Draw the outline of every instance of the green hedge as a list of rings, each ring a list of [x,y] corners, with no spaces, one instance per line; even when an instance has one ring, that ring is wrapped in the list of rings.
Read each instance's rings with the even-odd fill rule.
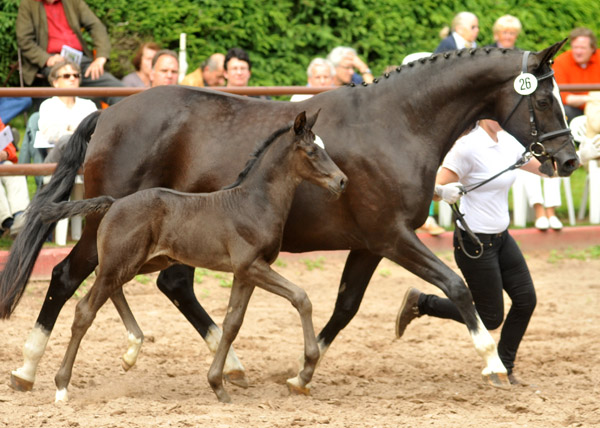
[[[496,18],[507,13],[515,15],[523,22],[524,30],[517,44],[522,48],[538,50],[566,37],[574,26],[587,26],[600,33],[600,2],[585,0],[491,0],[441,1],[423,0],[419,2],[402,0],[262,0],[186,0],[154,1],[128,0],[88,0],[89,5],[108,28],[113,45],[109,70],[119,77],[132,70],[130,60],[132,53],[141,41],[152,39],[168,48],[179,50],[179,33],[187,33],[187,48],[190,71],[213,52],[225,52],[229,47],[239,46],[249,51],[253,64],[252,85],[302,85],[306,82],[305,68],[313,57],[326,55],[330,49],[338,45],[348,45],[356,48],[376,75],[388,65],[400,63],[404,56],[413,52],[434,50],[439,41],[438,33],[458,11],[469,10],[480,16],[480,44],[492,43],[491,27]],[[8,75],[9,66],[17,61],[17,50],[14,29],[19,0],[0,0],[0,78],[3,83]],[[14,74],[9,80],[10,87],[18,84],[18,77]]]

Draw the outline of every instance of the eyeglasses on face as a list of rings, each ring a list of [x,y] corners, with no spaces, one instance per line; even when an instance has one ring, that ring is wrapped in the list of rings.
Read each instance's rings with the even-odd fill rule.
[[[72,77],[76,79],[79,79],[80,77],[80,73],[63,73],[65,74],[58,75],[57,78],[69,79]]]

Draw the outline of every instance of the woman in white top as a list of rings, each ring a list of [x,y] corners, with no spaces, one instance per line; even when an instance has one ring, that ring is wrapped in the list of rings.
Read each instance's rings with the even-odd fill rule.
[[[507,230],[510,220],[508,205],[508,193],[516,175],[515,170],[510,170],[462,197],[460,210],[467,224],[483,244],[483,248],[472,242],[459,223],[455,229],[454,242],[454,256],[470,290],[477,310],[486,328],[492,330],[498,328],[504,322],[498,346],[499,356],[508,371],[509,381],[514,384],[519,383],[512,372],[517,351],[536,304],[536,294],[529,270],[520,249]],[[436,179],[435,200],[442,199],[449,203],[455,203],[462,195],[461,188],[469,188],[495,175],[520,159],[524,151],[523,146],[492,120],[481,120],[478,127],[458,140],[446,157]],[[449,299],[423,293],[413,288],[408,289],[397,319],[396,332],[398,337],[402,336],[406,327],[414,318],[426,315],[463,321],[456,307]],[[538,174],[539,162],[533,158],[521,168]],[[512,299],[512,305],[504,321],[504,314],[503,291]]]
[[[38,124],[39,130],[50,143],[56,145],[61,138],[72,134],[83,118],[97,110],[95,103],[90,100],[72,96],[55,96],[42,102],[39,111],[40,115]],[[48,79],[51,85],[56,88],[77,88],[80,86],[81,74],[80,67],[76,64],[70,61],[65,60],[58,63],[52,67]]]
[[[97,110],[96,104],[90,100],[77,97],[59,95],[43,101],[40,106],[38,123],[39,131],[53,147],[49,151],[45,157],[45,162],[58,162],[62,146],[67,143],[69,139],[81,121],[91,113]],[[48,79],[51,85],[56,88],[76,88],[80,86],[81,74],[80,66],[70,61],[66,60],[56,64],[51,68]],[[72,199],[83,199],[83,179],[79,175],[73,188]],[[71,221],[72,229],[71,234],[73,239],[78,240],[81,234],[81,217],[77,216]],[[43,177],[43,183],[48,183],[51,177]]]

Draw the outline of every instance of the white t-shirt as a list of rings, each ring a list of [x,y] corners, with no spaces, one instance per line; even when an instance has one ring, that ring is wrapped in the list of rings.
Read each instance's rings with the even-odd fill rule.
[[[458,140],[445,158],[442,166],[456,173],[460,181],[467,189],[489,178],[512,165],[521,157],[525,150],[523,146],[511,135],[503,131],[498,133],[498,142],[494,141],[482,128],[477,127],[472,132]],[[510,170],[482,186],[468,193],[461,198],[460,210],[464,215],[465,220],[473,232],[490,234],[502,232],[508,228],[510,221],[508,205],[508,193],[516,177],[516,170]]]
[[[55,144],[61,136],[72,134],[83,119],[91,113],[97,110],[96,105],[91,100],[75,97],[75,103],[71,109],[56,96],[42,102],[39,111],[39,123],[38,121],[39,130],[46,138],[50,142]]]

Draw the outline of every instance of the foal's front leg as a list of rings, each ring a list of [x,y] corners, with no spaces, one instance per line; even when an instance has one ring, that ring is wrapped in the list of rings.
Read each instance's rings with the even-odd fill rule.
[[[223,324],[223,332],[217,347],[213,361],[209,369],[207,377],[210,385],[220,402],[231,403],[231,398],[224,388],[223,383],[223,371],[231,345],[236,337],[242,324],[243,320],[254,286],[241,281],[234,276],[229,302],[228,309]]]
[[[251,273],[252,283],[256,283],[259,287],[285,298],[296,308],[300,315],[304,339],[304,364],[297,376],[293,378],[288,379],[286,383],[290,392],[310,395],[310,385],[316,366],[318,362],[320,353],[314,330],[312,319],[312,305],[304,289],[300,288],[271,269],[270,264],[257,262],[251,268]]]

